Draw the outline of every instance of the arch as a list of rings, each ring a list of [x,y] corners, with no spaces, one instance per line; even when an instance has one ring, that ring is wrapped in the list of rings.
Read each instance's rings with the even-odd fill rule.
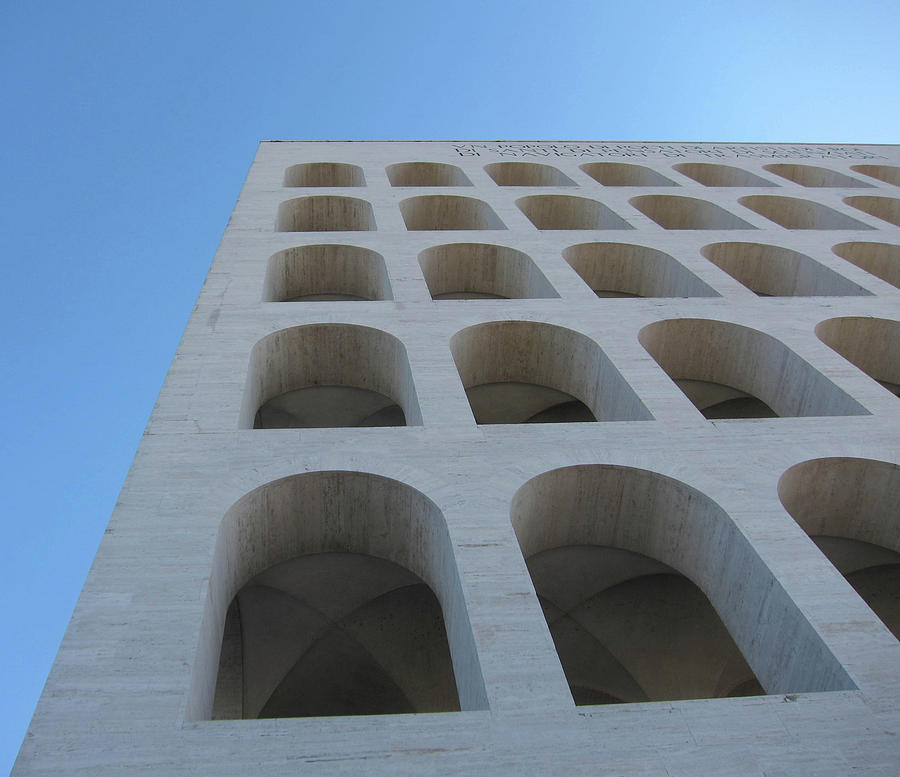
[[[295,702],[298,693],[321,699],[321,691],[304,685],[304,672],[296,669],[309,653],[314,666],[341,672],[363,665],[373,676],[356,685],[365,713],[396,711],[397,690],[416,711],[487,708],[486,695],[449,534],[440,509],[422,493],[399,481],[365,472],[319,471],[289,476],[263,485],[238,500],[226,513],[217,533],[188,705],[188,719],[253,716],[287,711],[304,714],[332,714],[335,708],[347,710],[343,699],[317,710]],[[335,661],[362,647],[381,665],[380,673],[371,669],[372,661]],[[438,630],[426,605],[425,619],[415,619],[417,604],[427,604],[430,595],[438,602]],[[248,622],[235,621],[233,600],[242,593],[248,594],[242,610]],[[338,691],[354,684],[312,674]],[[432,636],[446,625],[445,638],[422,642],[416,631]],[[322,658],[322,644],[339,646],[336,656]],[[344,630],[343,641],[330,639],[336,623]],[[249,648],[236,667],[234,649]],[[378,638],[379,629],[389,629],[392,640]],[[388,709],[372,709],[373,699],[385,703]],[[372,693],[378,686],[389,687],[387,694]],[[284,692],[295,694],[294,707]],[[269,643],[258,640],[262,628]],[[405,629],[411,619],[418,628]],[[235,645],[235,631],[243,644]]]
[[[868,317],[843,317],[826,320],[816,325],[815,332],[819,339],[894,394],[900,397],[900,321]]]
[[[456,243],[431,247],[419,253],[419,262],[433,299],[516,298],[555,298],[559,296],[529,256],[522,252],[505,246],[481,243]]]
[[[700,250],[704,257],[760,296],[832,296],[871,295],[868,291],[802,253],[778,246],[744,242],[724,242],[706,245]]]
[[[774,187],[778,185],[747,170],[734,166],[711,163],[694,162],[672,165],[675,170],[707,187]]]
[[[751,328],[723,321],[684,318],[661,321],[646,326],[639,333],[640,343],[706,418],[748,418],[853,415],[868,415],[868,411],[776,338]]]
[[[580,169],[603,186],[677,186],[679,185],[655,170],[641,165],[613,162],[597,162],[580,165]]]
[[[410,198],[402,201],[399,206],[407,229],[411,231],[507,229],[488,203],[475,198],[451,195],[429,195]]]
[[[695,198],[675,195],[643,195],[629,200],[633,206],[665,229],[675,230],[696,229],[755,229],[755,227],[713,203]]]
[[[563,250],[564,259],[594,291],[600,297],[716,297],[720,295],[672,257],[664,252],[644,246],[630,244],[597,242],[571,246]]]
[[[376,228],[372,206],[368,201],[356,198],[337,196],[320,195],[292,199],[281,203],[277,210],[276,231],[299,232],[338,231],[370,231]]]
[[[872,216],[900,227],[900,199],[896,198],[875,196],[855,196],[844,198],[844,202],[853,207]]]
[[[477,424],[505,423],[636,420],[653,419],[649,412],[609,359],[594,341],[582,334],[563,327],[533,321],[495,321],[468,327],[455,334],[449,345]]]
[[[876,179],[896,186],[900,186],[900,167],[888,165],[855,165],[850,168],[855,171]]]
[[[280,428],[421,425],[422,419],[405,348],[399,339],[381,330],[350,324],[311,324],[278,331],[260,340],[251,352],[240,422],[240,428]]]
[[[808,188],[868,188],[872,185],[830,169],[818,166],[801,164],[767,164],[763,168],[781,177]]]
[[[738,199],[742,205],[787,229],[820,229],[836,230],[841,229],[856,230],[873,228],[865,224],[817,202],[791,197],[767,195],[752,195]]]
[[[529,220],[540,230],[624,229],[632,229],[632,226],[602,203],[591,199],[569,195],[535,195],[518,199],[516,204]]]
[[[451,164],[431,162],[406,162],[391,165],[386,168],[386,172],[391,185],[395,187],[445,186],[472,186],[471,182],[460,168]]]
[[[530,162],[499,162],[485,165],[484,169],[496,184],[500,186],[576,186],[575,182],[554,166]]]
[[[263,301],[281,302],[286,301],[376,300],[391,300],[392,296],[384,258],[375,251],[357,246],[335,244],[297,246],[280,251],[269,258],[266,272]]]
[[[741,686],[751,693],[854,688],[848,676],[724,510],[708,496],[682,482],[650,471],[608,463],[557,468],[532,478],[516,492],[511,505],[511,520],[577,704],[612,700],[635,701],[728,696]]]
[[[880,618],[896,637],[900,639],[900,513],[900,466],[890,462],[861,458],[833,457],[809,460],[793,466],[784,473],[778,482],[778,496],[787,511]]]
[[[365,179],[362,168],[354,164],[331,162],[316,162],[293,165],[285,170],[284,181],[284,186],[291,187],[352,187],[365,186]]]
[[[900,288],[900,245],[875,242],[847,242],[833,246],[832,251],[841,258],[888,283]]]

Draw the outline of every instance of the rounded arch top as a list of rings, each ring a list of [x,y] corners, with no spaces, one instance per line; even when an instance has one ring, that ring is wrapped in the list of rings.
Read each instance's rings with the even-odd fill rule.
[[[557,168],[550,165],[532,162],[511,161],[486,164],[484,169],[494,182],[499,186],[576,186],[575,182]]]
[[[419,162],[394,163],[387,167],[386,171],[390,184],[395,187],[444,186],[472,186],[471,182],[462,170],[455,165],[433,162]]]
[[[900,465],[888,461],[851,457],[826,457],[799,462],[783,473],[778,483],[778,496],[783,506],[805,532],[811,536],[843,537],[884,547],[900,553]]]
[[[285,170],[283,184],[287,187],[357,187],[366,185],[363,169],[353,164],[334,162],[312,162],[293,165]]]

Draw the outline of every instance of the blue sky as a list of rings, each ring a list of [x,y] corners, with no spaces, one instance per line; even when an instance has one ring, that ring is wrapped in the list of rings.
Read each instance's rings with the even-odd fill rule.
[[[429,138],[731,141],[900,142],[900,58],[897,1],[755,3],[744,8],[709,2],[397,2],[105,2],[21,2],[0,5],[0,73],[4,119],[0,124],[0,258],[3,268],[0,390],[7,414],[0,442],[3,534],[7,549],[0,573],[3,614],[0,636],[0,774],[11,765],[172,356],[259,139]]]

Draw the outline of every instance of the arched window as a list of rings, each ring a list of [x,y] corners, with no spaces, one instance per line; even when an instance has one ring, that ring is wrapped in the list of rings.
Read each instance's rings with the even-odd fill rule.
[[[555,298],[559,296],[529,256],[520,251],[504,246],[481,243],[454,243],[429,248],[419,253],[419,262],[433,299],[524,298]]]
[[[629,420],[649,420],[652,416],[596,342],[584,335],[563,327],[532,321],[496,321],[473,326],[458,332],[451,340],[451,350],[476,422],[480,424],[544,423]]]
[[[756,229],[750,224],[712,202],[690,197],[671,195],[644,195],[630,199],[630,203],[636,208],[665,229],[676,230],[717,230]]]
[[[444,163],[426,162],[408,162],[393,164],[386,168],[387,175],[392,186],[397,187],[442,186],[470,186],[471,182],[461,169],[457,166]]]
[[[576,705],[718,697],[807,690],[853,688],[853,684],[724,510],[706,495],[681,482],[649,471],[614,465],[582,465],[553,470],[534,477],[518,490],[511,505],[511,520]]]
[[[368,201],[356,198],[322,195],[296,198],[279,204],[275,230],[285,232],[356,231],[370,231],[376,228],[372,206]]]
[[[709,419],[852,415],[867,415],[868,411],[777,339],[751,328],[727,322],[699,319],[674,319],[650,324],[641,330],[638,340],[698,409]]]
[[[563,256],[567,262],[600,298],[619,297],[712,297],[720,295],[672,257],[662,251],[644,246],[610,242],[597,242],[571,246],[563,250]]]
[[[745,242],[725,242],[706,245],[701,251],[704,257],[760,296],[833,296],[870,295],[866,290],[802,253],[779,246]]]
[[[842,317],[820,322],[814,330],[819,339],[894,394],[900,397],[900,321],[868,317]]]
[[[396,480],[362,472],[328,471],[293,475],[258,488],[237,502],[225,515],[217,539],[187,719],[285,717],[446,711],[487,708],[486,696],[447,527],[438,508],[420,492]]]
[[[814,201],[791,197],[766,195],[750,195],[739,199],[740,204],[787,229],[796,230],[849,230],[872,229],[872,227],[824,205]]]
[[[538,230],[588,230],[611,229],[634,229],[627,222],[602,203],[588,198],[557,194],[526,196],[516,201],[516,205],[534,225]]]
[[[270,257],[266,272],[264,300],[277,302],[290,301],[383,300],[391,300],[392,296],[384,258],[375,251],[351,245],[327,244],[298,246],[280,251]]]
[[[486,165],[484,169],[498,186],[574,186],[575,184],[569,177],[553,166],[529,162],[500,162]]]
[[[868,459],[839,457],[816,459],[800,463],[786,471],[779,481],[778,494],[785,508],[884,623],[896,638],[900,639],[900,490],[900,466],[889,462]]]
[[[332,162],[316,162],[293,165],[285,170],[284,185],[288,187],[350,187],[365,186],[365,179],[362,169],[356,165]]]
[[[640,186],[644,187],[657,186],[678,186],[675,182],[652,169],[641,165],[613,162],[596,162],[581,165],[580,169],[600,184],[606,186]]]
[[[258,342],[252,350],[241,418],[241,427],[258,429],[328,427],[421,425],[422,421],[405,348],[398,339],[381,330],[349,324],[313,324],[278,331]]]
[[[900,245],[875,242],[848,242],[833,246],[832,251],[838,256],[854,265],[896,287],[900,288]]]
[[[682,163],[673,166],[675,170],[707,187],[771,187],[778,185],[749,171],[738,167],[712,163]]]
[[[872,185],[833,170],[819,166],[796,164],[767,164],[764,169],[781,177],[808,188],[867,188]]]
[[[494,211],[486,202],[475,198],[453,195],[426,195],[403,200],[399,205],[407,230],[414,231],[465,230],[493,230],[506,228]]]

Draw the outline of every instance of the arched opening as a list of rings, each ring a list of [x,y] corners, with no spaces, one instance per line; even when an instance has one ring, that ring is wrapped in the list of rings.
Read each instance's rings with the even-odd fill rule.
[[[285,717],[445,711],[486,708],[486,696],[449,535],[441,511],[420,492],[396,480],[361,472],[327,471],[293,475],[257,488],[238,501],[225,515],[217,536],[188,708],[188,719]]]
[[[553,470],[534,477],[519,489],[511,504],[511,520],[576,705],[750,695],[774,692],[852,688],[852,683],[723,509],[704,494],[679,481],[645,470],[613,465],[582,465]],[[792,644],[783,644],[788,633]]]
[[[449,195],[430,195],[411,198],[402,201],[399,206],[407,229],[411,231],[507,229],[490,206],[484,201],[469,197]]]
[[[591,421],[646,420],[653,418],[619,372],[593,340],[573,330],[545,323],[524,321],[496,321],[470,327],[459,332],[451,339],[451,350],[477,424],[556,423]]]
[[[522,252],[504,246],[479,243],[455,243],[428,248],[419,254],[419,262],[431,295],[434,300],[497,298],[555,298],[559,296],[530,257]]]
[[[810,460],[796,465],[785,472],[779,481],[778,493],[784,507],[893,634],[900,640],[900,510],[900,465],[869,459],[836,457]]]
[[[868,291],[819,263],[802,253],[778,246],[743,242],[725,242],[707,245],[701,251],[704,257],[760,296],[830,296],[871,295]]]
[[[832,251],[841,258],[894,286],[900,288],[900,245],[872,242],[848,242],[833,246]]]
[[[391,185],[395,187],[445,186],[471,186],[471,182],[461,169],[457,166],[444,163],[426,162],[408,162],[390,165],[386,169],[387,175]]]
[[[765,195],[751,195],[738,200],[742,205],[787,229],[847,230],[873,229],[867,225],[817,202],[792,197]]]
[[[844,202],[859,210],[896,226],[900,226],[900,199],[887,197],[870,196],[845,197]]]
[[[348,324],[313,324],[278,331],[262,339],[252,348],[240,427],[260,429],[422,425],[422,420],[405,348],[398,339],[378,329]]]
[[[776,184],[742,168],[726,165],[711,163],[683,163],[672,166],[675,170],[707,187],[774,187]]]
[[[355,165],[345,163],[325,162],[318,162],[293,165],[286,169],[284,177],[284,186],[291,187],[348,187],[365,186],[365,179],[362,169]]]
[[[653,169],[641,165],[613,162],[597,162],[580,165],[580,169],[603,186],[677,186],[678,184]]]
[[[358,300],[391,300],[392,296],[384,258],[374,251],[352,245],[326,244],[293,247],[279,252],[270,257],[267,267],[263,300],[272,302]]]
[[[900,167],[887,165],[855,165],[850,168],[855,171],[884,182],[898,186],[900,186]]]
[[[664,297],[716,297],[718,293],[698,278],[672,257],[661,251],[644,246],[619,243],[601,243],[597,242],[570,246],[563,251],[563,256],[566,261],[592,289],[599,298]]]
[[[836,171],[819,166],[795,164],[767,164],[765,169],[781,177],[808,188],[869,188],[871,185]]]
[[[570,178],[553,166],[529,162],[500,162],[486,165],[484,169],[498,186],[572,186],[576,185]]]
[[[708,230],[717,229],[755,229],[755,227],[711,202],[690,197],[670,195],[645,195],[630,199],[630,203],[636,208],[665,229],[675,230],[698,229]]]
[[[376,228],[372,205],[367,201],[356,198],[323,195],[297,198],[279,204],[275,230],[290,232],[344,231],[370,231]]]
[[[516,204],[529,220],[540,230],[633,229],[628,223],[602,203],[586,198],[567,195],[534,195],[517,200]]]
[[[894,394],[900,398],[900,321],[868,317],[843,317],[823,321],[816,326],[816,335],[827,345]]]
[[[767,418],[779,417],[854,415],[868,415],[866,409],[774,337],[750,328],[727,322],[699,319],[674,319],[653,323],[643,328],[639,335],[640,343],[705,417],[711,419]]]

